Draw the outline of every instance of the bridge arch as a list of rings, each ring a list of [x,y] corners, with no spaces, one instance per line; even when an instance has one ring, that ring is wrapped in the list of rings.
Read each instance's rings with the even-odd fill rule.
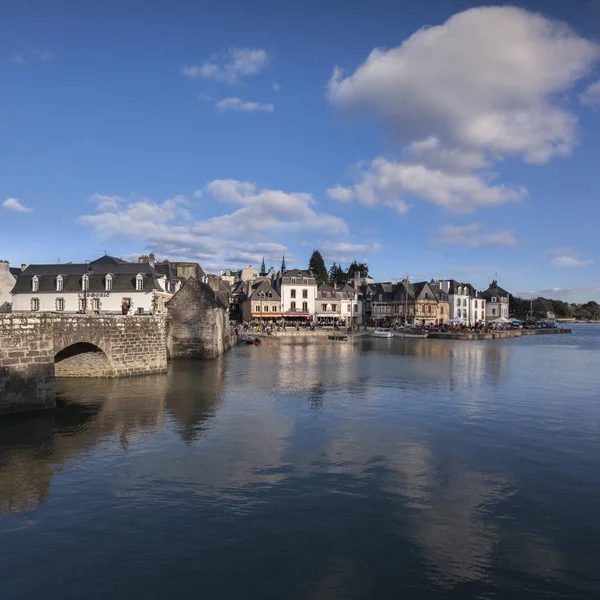
[[[89,342],[79,341],[68,345],[56,353],[54,357],[55,376],[58,378],[75,377],[110,377],[114,375],[114,371],[110,361],[106,353],[97,345]]]

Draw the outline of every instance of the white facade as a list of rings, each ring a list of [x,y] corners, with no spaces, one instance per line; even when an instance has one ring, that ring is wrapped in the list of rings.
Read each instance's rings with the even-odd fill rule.
[[[314,318],[316,311],[316,303],[317,287],[315,279],[306,272],[295,270],[287,272],[282,276],[279,291],[281,298],[281,311],[285,319],[286,318],[297,316]]]
[[[509,319],[509,297],[493,296],[486,302],[486,321],[493,321],[498,318],[503,317]]]
[[[353,324],[362,324],[362,301],[358,299],[358,294],[354,293],[352,298],[346,298],[341,300],[341,309],[342,313],[341,316],[348,325]]]
[[[466,325],[472,326],[485,321],[486,316],[485,299],[479,297],[478,293],[469,285],[451,281],[440,281],[439,284],[441,288],[448,296],[450,312],[450,319],[458,317],[464,320]]]

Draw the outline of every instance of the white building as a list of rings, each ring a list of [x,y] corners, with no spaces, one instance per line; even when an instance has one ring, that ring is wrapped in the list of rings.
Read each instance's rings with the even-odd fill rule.
[[[278,290],[281,297],[281,308],[282,316],[287,322],[292,321],[313,321],[316,311],[317,284],[313,275],[307,271],[294,269],[283,271],[278,283]]]
[[[358,325],[362,324],[362,301],[360,298],[357,287],[351,285],[351,284],[347,284],[338,289],[338,293],[341,297],[341,317],[346,325]]]
[[[501,317],[508,319],[509,317],[509,302],[510,294],[505,290],[498,286],[497,280],[493,280],[488,289],[481,293],[480,296],[486,300],[486,321],[491,322]]]
[[[454,280],[441,280],[436,282],[442,291],[448,296],[450,315],[450,320],[456,317],[463,319],[466,325],[472,326],[485,321],[486,315],[485,310],[486,301],[471,284],[458,282]]]
[[[147,262],[132,263],[106,255],[96,260],[82,264],[67,263],[63,264],[30,265],[20,274],[12,291],[13,303],[13,312],[21,312],[32,311],[37,312],[96,313],[121,313],[124,301],[130,303],[131,311],[139,314],[165,312],[165,303],[180,286],[181,282],[176,276],[176,271],[170,264],[161,263],[154,265]]]
[[[315,320],[316,324],[327,325],[333,325],[338,323],[342,315],[342,302],[333,286],[327,283],[323,283],[318,286],[317,291],[317,296],[315,302]]]

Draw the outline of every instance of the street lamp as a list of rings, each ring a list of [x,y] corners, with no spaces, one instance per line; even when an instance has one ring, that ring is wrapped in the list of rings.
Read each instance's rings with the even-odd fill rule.
[[[89,278],[93,273],[90,260],[85,260],[84,263],[83,286],[83,313],[87,315],[87,292],[89,285]],[[89,269],[86,265],[90,264]]]

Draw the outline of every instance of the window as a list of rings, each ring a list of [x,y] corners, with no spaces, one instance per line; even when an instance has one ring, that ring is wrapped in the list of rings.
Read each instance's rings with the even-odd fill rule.
[[[31,310],[34,311],[39,311],[40,305],[39,298],[32,298],[31,301]]]
[[[474,314],[474,319],[477,320],[478,320],[478,314],[476,310]]]
[[[331,307],[332,305],[332,310],[333,312],[337,312],[337,304],[332,304]]]
[[[255,312],[260,312],[261,308],[261,307],[258,303],[255,307]]]
[[[269,306],[267,305],[265,305],[263,309],[265,313],[266,312],[269,312]]]
[[[144,307],[138,307],[137,312],[137,314],[144,314]]]
[[[356,304],[354,304],[354,313],[357,313],[358,311],[358,305]]]
[[[296,278],[291,278],[291,284],[296,284]]]
[[[325,298],[327,297],[327,292],[323,290],[322,293],[322,297]]]
[[[308,298],[308,291],[307,289],[303,289],[302,292],[302,296],[304,299]]]
[[[112,291],[113,286],[112,275],[110,275],[110,274],[106,276],[105,283],[105,290],[108,291]],[[167,282],[167,291],[169,291],[169,282]]]
[[[427,293],[425,293],[425,299],[429,299],[429,294]]]
[[[57,298],[56,301],[56,310],[59,311],[64,311],[65,305],[64,298]]]
[[[302,307],[303,312],[308,312],[308,304],[307,302],[303,302],[303,309]]]
[[[79,301],[79,311],[82,312],[83,312],[87,310],[87,303],[86,299],[82,298],[80,298]]]
[[[440,315],[443,315],[444,313],[444,306],[442,305],[443,306],[439,306]]]
[[[467,300],[465,299],[463,299],[463,307],[466,307],[467,305]]]
[[[37,291],[39,290],[39,279],[37,275],[35,275],[32,279],[32,291],[36,292]]]
[[[267,294],[267,296],[270,300],[272,297],[272,293],[270,290]]]
[[[63,278],[60,274],[56,279],[56,291],[62,291],[63,289]]]
[[[494,308],[492,308],[492,315],[495,316],[496,314],[496,309]]]
[[[84,274],[82,278],[82,290],[84,291],[89,290],[89,278],[87,274]]]
[[[322,304],[322,311],[325,312],[327,311],[327,304]]]
[[[496,297],[492,297],[491,300],[493,302],[497,302],[497,298]]]
[[[272,307],[272,312],[278,312],[278,307],[274,305]]]
[[[136,290],[139,291],[143,290],[144,283],[143,278],[144,277],[140,274],[139,273],[136,277]]]
[[[462,295],[463,291],[462,287],[460,285],[458,288],[458,294],[461,295]]]
[[[291,298],[296,298],[296,291],[297,290],[293,289],[291,291]]]
[[[99,298],[96,298],[92,299],[92,307],[94,312],[99,312],[100,310],[100,300]]]
[[[478,302],[476,299],[474,303],[474,308],[477,309],[478,307]]]
[[[296,302],[294,301],[293,300],[290,304],[290,310],[293,312],[297,311],[296,310]]]

